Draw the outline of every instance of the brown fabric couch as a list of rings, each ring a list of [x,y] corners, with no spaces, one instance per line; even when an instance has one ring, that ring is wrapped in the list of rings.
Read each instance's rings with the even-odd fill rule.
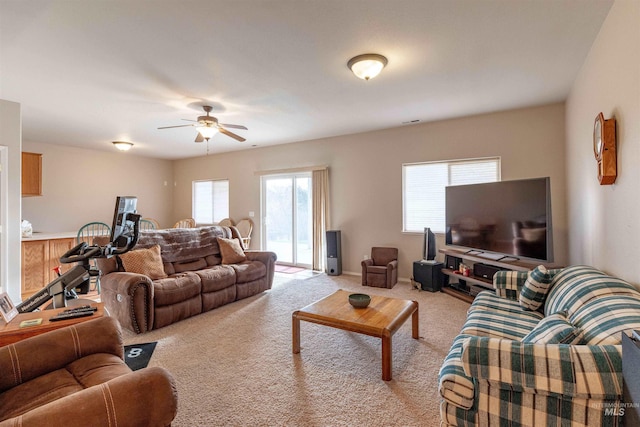
[[[132,372],[123,361],[123,344],[120,326],[114,318],[104,317],[53,331],[12,344],[0,348],[0,427],[19,426],[77,427],[92,426],[169,426],[177,413],[177,396],[174,381],[167,371],[159,367],[146,368]]]
[[[166,278],[152,279],[145,275],[123,271],[116,257],[98,260],[98,266],[102,272],[101,283],[101,297],[111,315],[117,318],[123,327],[139,333],[163,327],[181,320],[238,300],[252,296],[271,288],[273,281],[276,256],[274,252],[246,251],[246,261],[228,265],[223,264],[216,238],[240,238],[238,231],[233,227],[212,226],[203,228],[154,230],[141,231],[138,242],[134,250],[159,245]]]

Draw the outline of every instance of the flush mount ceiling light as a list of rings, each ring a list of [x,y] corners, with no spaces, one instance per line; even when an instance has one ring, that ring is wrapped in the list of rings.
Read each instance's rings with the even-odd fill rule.
[[[128,151],[133,145],[133,144],[129,142],[119,141],[114,141],[113,144],[118,150],[123,151]]]
[[[347,65],[356,76],[361,79],[368,80],[377,76],[387,64],[388,61],[386,57],[378,54],[361,54],[349,60]]]

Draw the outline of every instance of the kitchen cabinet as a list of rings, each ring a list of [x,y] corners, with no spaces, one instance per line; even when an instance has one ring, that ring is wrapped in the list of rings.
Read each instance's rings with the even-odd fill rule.
[[[26,152],[22,152],[22,196],[42,196],[42,154]]]
[[[52,270],[57,266],[61,265],[63,274],[75,265],[73,264],[61,264],[59,258],[76,245],[76,238],[66,237],[64,238],[40,239],[35,238],[25,239],[22,242],[22,279],[21,296],[23,300],[37,292],[57,277],[56,272]]]

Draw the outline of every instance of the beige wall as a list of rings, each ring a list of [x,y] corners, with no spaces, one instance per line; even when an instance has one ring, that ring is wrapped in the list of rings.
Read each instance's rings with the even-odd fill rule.
[[[572,263],[588,264],[640,285],[640,271],[637,266],[640,255],[640,167],[640,58],[640,2],[633,0],[617,0],[612,7],[574,84],[567,102],[567,153],[568,209],[571,226],[569,244]],[[617,124],[618,177],[615,184],[610,186],[599,186],[597,179],[596,162],[593,155],[592,140],[594,118],[601,111],[607,119],[615,117]]]
[[[174,218],[191,216],[191,184],[194,179],[230,179],[230,214],[234,221],[248,216],[249,211],[256,212],[256,224],[251,247],[259,248],[260,177],[253,172],[259,171],[327,165],[330,169],[331,197],[331,228],[342,230],[343,271],[359,273],[362,256],[370,252],[371,246],[394,246],[399,248],[400,276],[406,279],[412,275],[412,261],[421,258],[422,235],[402,233],[402,184],[401,167],[403,163],[491,156],[502,156],[502,180],[547,176],[551,176],[553,218],[556,262],[565,263],[567,259],[567,224],[565,204],[564,103],[509,111],[364,133],[175,161],[174,166],[176,186],[174,196]],[[439,236],[440,248],[443,237]]]
[[[0,192],[6,202],[4,206],[1,202],[2,210],[0,217],[5,219],[6,227],[0,235],[0,240],[2,244],[0,248],[0,288],[2,292],[8,292],[13,302],[17,303],[21,300],[20,286],[21,274],[20,229],[21,207],[20,202],[21,180],[21,113],[20,104],[0,99],[0,146],[4,146],[2,154],[7,156],[7,170],[2,170],[0,182]]]
[[[31,222],[35,231],[50,232],[61,232],[76,231],[84,224],[94,221],[101,221],[111,225],[116,196],[123,195],[138,196],[138,212],[145,217],[155,217],[164,227],[173,225],[172,209],[173,191],[173,166],[172,161],[135,156],[132,152],[107,152],[25,141],[23,145],[23,151],[43,153],[43,197],[22,197],[22,218]]]

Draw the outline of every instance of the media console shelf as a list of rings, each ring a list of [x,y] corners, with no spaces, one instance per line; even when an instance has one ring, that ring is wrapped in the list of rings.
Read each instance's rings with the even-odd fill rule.
[[[549,263],[531,261],[515,260],[511,261],[505,260],[496,260],[489,257],[483,257],[479,251],[471,251],[471,252],[455,249],[445,248],[438,251],[446,256],[457,258],[466,264],[481,263],[497,267],[504,270],[525,271],[531,270],[540,265],[543,265],[548,268],[559,268],[559,266]],[[472,302],[479,291],[484,290],[493,290],[493,286],[492,281],[481,277],[473,276],[473,268],[469,276],[464,276],[458,273],[445,263],[445,268],[442,269],[442,273],[459,281],[463,281],[467,284],[471,283],[474,287],[464,286],[464,287],[457,283],[449,281],[449,285],[441,287],[443,292],[468,302]]]

